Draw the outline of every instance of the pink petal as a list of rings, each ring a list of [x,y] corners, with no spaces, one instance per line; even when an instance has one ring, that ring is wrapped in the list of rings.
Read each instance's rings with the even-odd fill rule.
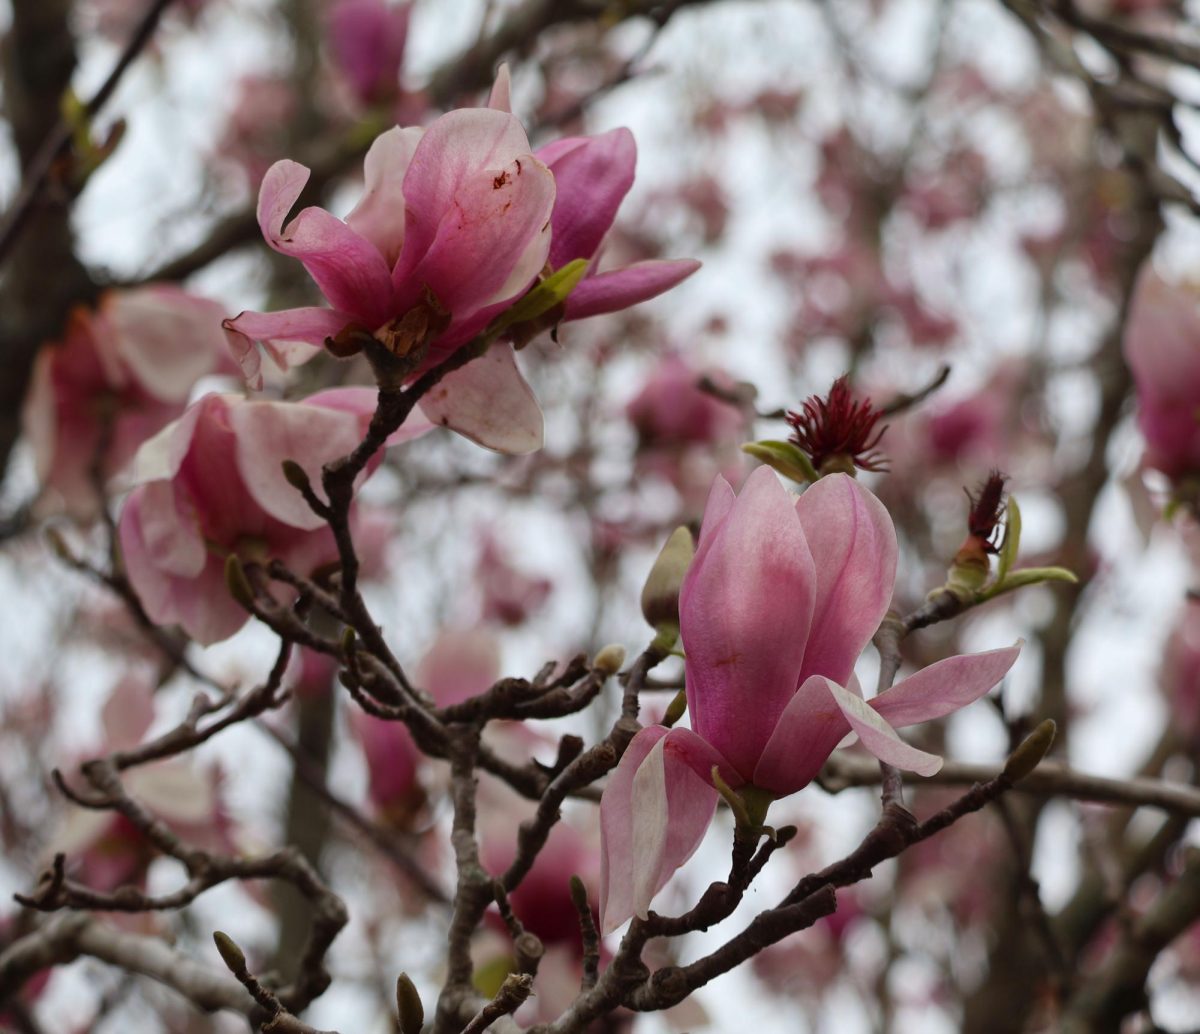
[[[486,106],[487,108],[511,114],[511,77],[508,63],[504,62],[499,67]]]
[[[320,528],[326,523],[310,509],[298,491],[285,478],[281,467],[283,460],[293,460],[303,468],[317,494],[321,495],[321,477],[323,464],[349,454],[362,439],[368,418],[353,412],[300,402],[274,402],[256,401],[230,405],[228,420],[236,438],[237,469],[250,496],[267,514],[292,527],[308,530]]]
[[[713,749],[687,730],[670,730],[656,726],[641,730],[628,747],[605,790],[601,803],[601,922],[603,933],[610,933],[635,914],[645,916],[653,897],[694,852],[712,820],[718,796],[710,780],[713,765],[728,771],[728,765]]]
[[[1014,646],[970,655],[958,655],[927,666],[870,701],[871,706],[894,727],[901,728],[943,717],[977,700],[997,685],[1015,663],[1023,643],[1019,640]]]
[[[488,303],[511,297],[525,287],[543,267],[549,250],[549,224],[554,198],[554,176],[529,153],[528,140],[519,122],[511,114],[487,109],[460,109],[443,115],[430,125],[415,151],[403,186],[408,212],[403,251],[393,273],[402,311],[420,302],[427,287],[444,307],[456,315],[467,315]]]
[[[334,337],[357,320],[351,314],[320,307],[307,307],[271,313],[243,312],[223,323],[230,336],[230,345],[248,386],[253,390],[262,389],[261,360],[253,342],[261,342],[280,371],[303,364],[321,351],[327,338]]]
[[[372,243],[383,256],[389,268],[394,265],[404,245],[406,204],[403,192],[404,177],[424,131],[418,127],[403,128],[396,127],[378,136],[372,144],[364,161],[365,191],[360,201],[346,218],[347,225],[362,237]]]
[[[540,450],[544,441],[544,430],[541,410],[529,386],[518,369],[511,345],[496,344],[486,354],[448,375],[421,399],[420,407],[429,420],[447,427],[485,447],[506,454],[521,455]]]
[[[816,602],[799,681],[819,673],[844,686],[860,654],[875,633],[890,604],[895,581],[898,544],[891,518],[879,499],[846,474],[835,474],[820,479],[799,497],[795,507],[816,564]]]
[[[258,221],[267,242],[275,250],[300,260],[333,307],[352,314],[371,329],[379,326],[395,314],[390,267],[378,249],[343,222],[324,210],[314,207],[305,208],[285,227],[283,222],[298,199],[310,175],[308,168],[288,160],[275,162],[264,178],[258,200]]]
[[[633,183],[636,163],[636,144],[629,129],[619,128],[594,137],[582,138],[577,146],[562,146],[570,141],[559,141],[547,158],[547,148],[537,153],[554,174],[557,190],[552,219],[553,234],[550,253],[550,265],[556,269],[577,258],[591,259],[598,251],[615,218],[620,205]]]
[[[191,446],[199,420],[207,407],[225,405],[226,397],[209,393],[191,405],[180,418],[162,429],[139,448],[122,479],[122,486],[128,488],[174,477],[179,470]]]
[[[141,677],[128,673],[112,689],[101,711],[101,722],[105,737],[105,746],[111,750],[124,750],[138,745],[152,724],[155,716],[153,686]]]
[[[780,716],[794,692],[813,610],[815,579],[813,560],[791,499],[770,468],[760,467],[750,475],[726,517],[702,543],[683,583],[680,604],[681,634],[686,653],[687,696],[693,729],[734,764],[745,778],[750,778]]]
[[[817,680],[824,682],[848,722],[868,751],[881,761],[906,771],[911,771],[923,776],[930,776],[939,771],[943,763],[941,758],[913,747],[901,740],[892,727],[868,703],[824,677],[816,676]]]
[[[194,384],[201,377],[220,368],[222,358],[228,363],[228,347],[222,327],[223,309],[218,303],[194,296],[170,285],[153,285],[132,290],[109,292],[104,296],[95,325],[96,333],[111,336],[113,350],[118,354],[134,378],[148,393],[165,402],[185,403]]]
[[[648,260],[615,270],[587,277],[572,291],[565,304],[565,320],[576,320],[620,310],[654,297],[673,287],[700,268],[700,262],[693,260]]]
[[[821,676],[806,680],[788,702],[777,723],[753,773],[753,784],[781,796],[796,792],[809,784],[833,751],[852,729]]]
[[[138,513],[141,536],[147,554],[159,570],[167,575],[187,578],[197,576],[207,563],[208,553],[193,510],[177,496],[173,482],[166,480],[156,480],[137,488],[140,501]]]

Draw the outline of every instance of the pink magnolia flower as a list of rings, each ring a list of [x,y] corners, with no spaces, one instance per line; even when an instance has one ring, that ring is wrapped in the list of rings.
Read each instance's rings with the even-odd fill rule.
[[[383,0],[337,0],[328,13],[326,23],[330,53],[334,63],[360,105],[370,105],[392,99],[399,90],[399,77],[407,39],[411,4],[390,4]]]
[[[140,445],[181,413],[198,378],[217,372],[232,372],[225,333],[221,329],[222,310],[218,304],[165,284],[107,293],[94,311],[80,307],[71,312],[62,341],[46,345],[38,356],[23,414],[24,431],[33,451],[43,491],[78,519],[92,517],[100,504],[91,474],[97,461],[105,482],[129,461]]]
[[[261,382],[259,356],[251,342],[260,341],[281,368],[309,359],[326,341],[351,328],[374,335],[384,346],[401,355],[431,340],[428,362],[436,362],[480,332],[490,320],[524,292],[544,268],[550,249],[550,217],[555,195],[554,176],[532,153],[524,129],[510,113],[492,109],[461,109],[440,116],[427,128],[392,128],[374,141],[365,159],[365,194],[344,221],[317,207],[306,208],[285,225],[285,220],[308,180],[310,170],[288,159],[274,164],[263,181],[258,202],[258,220],[266,241],[275,251],[300,259],[332,307],[309,307],[268,314],[245,312],[225,324],[242,337],[238,356],[251,383]],[[421,406],[431,418],[487,446],[510,452],[529,452],[541,446],[541,412],[516,366],[511,348],[496,346],[483,358],[448,376]]]
[[[652,898],[698,846],[716,807],[713,769],[733,789],[750,785],[775,797],[794,793],[810,783],[837,745],[853,732],[880,761],[927,776],[939,770],[942,759],[905,744],[894,729],[942,717],[977,699],[997,684],[1015,661],[1020,646],[944,660],[923,669],[871,701],[864,701],[853,674],[855,662],[884,617],[892,596],[897,555],[896,535],[887,511],[873,495],[843,473],[822,478],[794,502],[769,469],[762,466],[750,476],[738,497],[722,479],[712,489],[695,557],[683,584],[680,603],[681,635],[686,652],[686,683],[691,729],[646,727],[632,741],[604,793],[600,814],[604,838],[601,910],[607,932],[635,914],[645,915]]]
[[[231,552],[247,559],[279,558],[297,573],[307,575],[338,557],[332,534],[283,476],[281,461],[292,458],[307,472],[314,487],[320,484],[321,465],[351,451],[362,438],[375,405],[375,392],[365,387],[325,391],[300,402],[246,401],[235,396],[207,395],[189,408],[185,415],[141,448],[133,464],[133,490],[126,501],[119,522],[120,543],[128,578],[152,620],[161,624],[179,623],[194,640],[206,645],[231,636],[247,621],[247,613],[230,595],[224,581],[224,562]],[[409,421],[394,441],[415,436],[430,428],[427,423]]]
[[[626,416],[637,432],[641,444],[651,447],[678,446],[693,444],[714,445],[729,441],[743,429],[746,419],[736,405],[726,402],[700,387],[701,378],[707,375],[723,387],[732,387],[732,378],[722,370],[704,371],[693,368],[680,354],[672,353],[663,359],[649,377],[641,390],[626,406]]]
[[[553,584],[549,578],[530,575],[515,566],[494,534],[485,529],[482,533],[482,544],[475,570],[475,576],[481,598],[481,616],[484,621],[493,621],[509,627],[519,626],[544,605],[553,588]]]
[[[1145,464],[1175,479],[1200,472],[1200,294],[1190,285],[1169,283],[1148,267],[1139,275],[1124,338],[1124,354],[1134,376],[1138,407],[1138,423],[1146,442]]]

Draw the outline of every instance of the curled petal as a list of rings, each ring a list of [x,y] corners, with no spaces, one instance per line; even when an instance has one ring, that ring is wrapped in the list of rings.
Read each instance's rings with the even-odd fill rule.
[[[648,260],[618,269],[586,277],[574,290],[565,303],[565,320],[576,320],[620,310],[654,297],[675,286],[700,268],[700,262],[693,260]]]
[[[683,583],[680,600],[681,633],[686,653],[687,696],[693,728],[735,765],[745,778],[750,779],[759,757],[795,689],[813,609],[815,581],[813,561],[791,499],[770,468],[760,467],[751,474],[723,521],[703,541]]]
[[[846,474],[835,474],[821,478],[799,497],[795,507],[816,564],[816,601],[800,681],[812,675],[825,675],[840,685],[845,685],[861,652],[874,635],[890,603],[894,587],[897,558],[897,540],[890,516],[880,500]]]
[[[897,768],[930,777],[941,769],[943,762],[940,757],[920,750],[904,742],[878,712],[863,700],[824,677],[816,676],[818,680],[824,682],[852,729],[857,733],[862,744],[878,759]]]
[[[545,441],[541,409],[529,386],[518,369],[511,346],[497,344],[491,347],[487,353],[446,376],[422,398],[420,406],[426,417],[434,423],[446,426],[485,447],[505,454],[522,455],[539,450]]]
[[[308,168],[288,160],[275,162],[264,178],[260,191],[257,211],[259,224],[267,243],[278,252],[299,259],[333,307],[352,314],[372,329],[384,323],[393,313],[393,294],[390,268],[378,248],[340,220],[322,209],[314,207],[303,209],[285,228],[284,221],[299,197],[310,175]]]
[[[327,338],[336,336],[357,319],[348,313],[321,307],[306,307],[271,313],[244,311],[235,317],[224,321],[224,327],[229,333],[229,343],[248,386],[255,390],[262,390],[261,359],[254,343],[261,342],[278,368],[283,371],[308,361],[322,349]]]
[[[695,851],[710,823],[718,797],[709,774],[715,765],[736,780],[736,774],[715,750],[687,730],[669,730],[656,726],[641,730],[630,744],[606,788],[601,803],[601,926],[607,934],[636,914],[644,917],[654,896]]]
[[[983,696],[1002,680],[1015,662],[1023,644],[1020,640],[1012,646],[976,654],[954,656],[925,667],[872,700],[870,705],[896,729],[943,717],[966,706]]]

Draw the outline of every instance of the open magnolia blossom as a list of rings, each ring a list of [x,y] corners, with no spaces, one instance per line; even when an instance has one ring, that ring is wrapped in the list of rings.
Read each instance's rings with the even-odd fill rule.
[[[853,674],[855,663],[887,612],[894,586],[898,544],[890,516],[877,498],[846,474],[827,475],[794,501],[768,467],[751,474],[738,497],[724,479],[717,479],[707,504],[697,550],[680,592],[680,632],[686,653],[686,689],[691,729],[643,728],[627,748],[602,798],[602,916],[605,933],[647,910],[653,897],[696,849],[713,816],[718,797],[713,771],[732,789],[752,787],[770,799],[794,793],[810,783],[834,749],[852,732],[875,757],[903,770],[930,776],[940,768],[942,759],[906,744],[894,729],[943,717],[983,696],[1002,679],[1017,657],[1020,645],[974,655],[955,656],[926,667],[870,701],[864,700]]]
[[[375,407],[375,391],[367,388],[343,388],[324,391],[299,402],[248,401],[232,395],[206,395],[140,449],[132,465],[132,488],[119,519],[119,537],[126,572],[149,617],[158,624],[178,624],[197,642],[207,645],[229,637],[245,623],[249,614],[228,594],[224,571],[226,559],[233,552],[246,561],[282,560],[296,574],[307,575],[338,558],[332,531],[308,506],[297,489],[287,481],[281,466],[284,460],[296,461],[318,487],[323,464],[350,453],[363,437]],[[415,437],[431,428],[428,421],[410,419],[390,443]]]
[[[398,356],[428,348],[423,364],[438,363],[473,338],[526,291],[544,271],[583,257],[594,265],[564,304],[563,319],[578,318],[613,311],[658,294],[696,270],[696,262],[650,262],[596,274],[593,260],[633,179],[635,148],[628,130],[558,141],[534,155],[521,123],[509,112],[507,71],[501,71],[487,108],[454,110],[426,127],[392,128],[376,139],[365,158],[365,194],[344,221],[314,206],[285,222],[309,178],[309,169],[289,160],[275,163],[262,181],[257,216],[266,241],[275,251],[300,259],[331,305],[266,314],[245,311],[225,324],[239,335],[238,356],[250,384],[262,383],[258,341],[282,369],[309,359],[330,339],[353,349],[353,334],[369,335]],[[485,356],[446,376],[420,403],[429,418],[497,451],[520,454],[540,449],[544,437],[540,407],[518,369],[511,344],[496,343]]]

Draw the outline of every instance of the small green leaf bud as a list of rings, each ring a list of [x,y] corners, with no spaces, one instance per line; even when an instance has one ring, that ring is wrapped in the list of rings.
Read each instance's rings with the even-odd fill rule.
[[[679,624],[678,603],[682,582],[694,555],[694,545],[690,531],[685,527],[679,527],[670,536],[660,552],[644,585],[641,596],[642,613],[650,626],[656,630],[666,626],[677,632]]]

